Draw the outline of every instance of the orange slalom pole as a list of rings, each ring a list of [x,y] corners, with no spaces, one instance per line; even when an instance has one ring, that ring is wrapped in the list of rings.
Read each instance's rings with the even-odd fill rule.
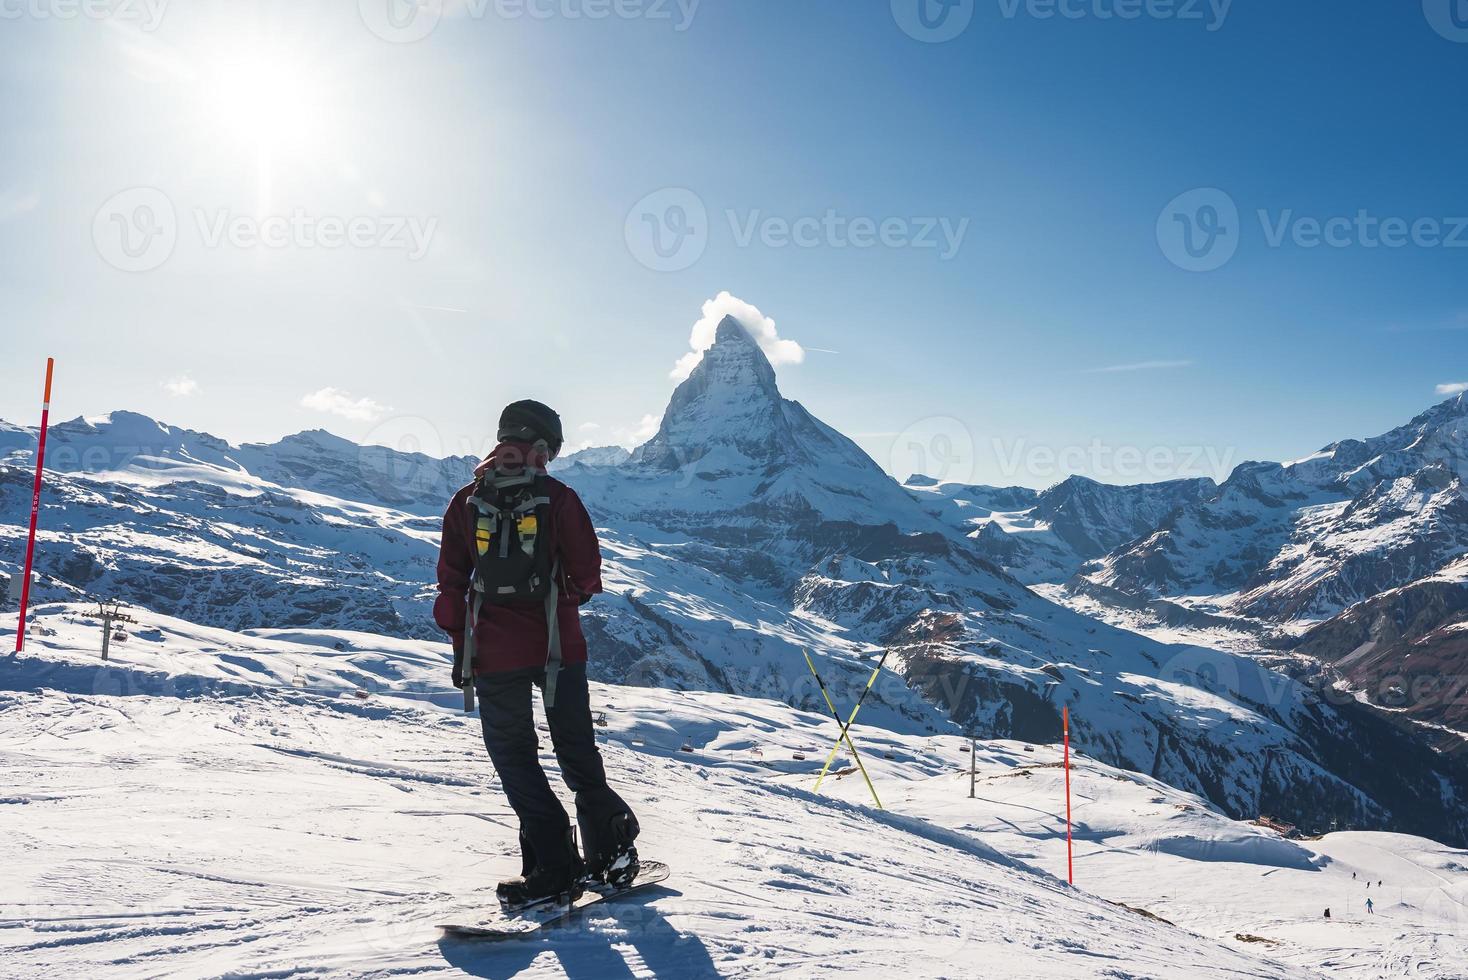
[[[51,394],[54,359],[48,357],[46,371],[41,421],[38,439],[36,468],[30,516],[29,532],[26,550],[20,600],[20,606],[15,653],[23,652],[34,549],[42,484],[42,477]]]
[[[1070,778],[1068,706],[1063,708],[1064,758],[1066,802],[1068,883],[1074,886],[1071,796]]]

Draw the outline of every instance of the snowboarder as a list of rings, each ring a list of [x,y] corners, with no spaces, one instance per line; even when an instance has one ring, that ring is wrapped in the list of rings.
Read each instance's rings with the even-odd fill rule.
[[[1365,903],[1368,914],[1374,914],[1374,903],[1372,899],[1368,898]]]
[[[500,415],[496,447],[475,471],[475,480],[455,493],[444,515],[434,619],[451,637],[454,651],[453,685],[466,691],[466,711],[477,692],[485,746],[520,825],[521,875],[500,883],[496,893],[511,907],[560,896],[575,898],[588,883],[625,887],[636,877],[638,823],[627,804],[609,786],[595,736],[586,675],[587,648],[577,608],[601,590],[599,541],[583,503],[572,489],[544,472],[563,443],[561,420],[552,409],[534,400],[510,403]],[[541,687],[553,746],[566,785],[574,792],[584,858],[579,854],[567,814],[551,788],[539,760],[531,688]]]

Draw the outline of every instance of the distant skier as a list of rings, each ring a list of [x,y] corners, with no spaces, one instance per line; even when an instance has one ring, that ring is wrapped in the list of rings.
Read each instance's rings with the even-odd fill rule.
[[[496,448],[476,470],[476,480],[455,493],[444,515],[434,619],[451,637],[455,654],[453,685],[466,691],[466,710],[470,710],[477,690],[484,742],[519,824],[522,875],[501,882],[496,891],[505,904],[520,905],[561,895],[577,895],[589,881],[623,887],[636,878],[638,822],[625,802],[610,788],[595,739],[586,672],[587,648],[576,607],[602,591],[599,543],[592,523],[576,492],[544,471],[563,445],[560,416],[542,403],[526,400],[508,405],[500,415]],[[551,788],[539,760],[531,686],[542,688],[552,743],[565,781],[574,794],[585,859],[578,854],[567,814]]]
[[[1368,914],[1374,914],[1374,903],[1372,899],[1368,898],[1365,903]]]

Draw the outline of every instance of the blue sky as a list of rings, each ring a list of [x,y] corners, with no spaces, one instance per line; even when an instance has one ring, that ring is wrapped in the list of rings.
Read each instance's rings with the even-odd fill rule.
[[[56,416],[129,408],[241,442],[309,428],[454,452],[482,448],[501,402],[534,395],[559,407],[577,443],[630,439],[662,410],[704,303],[724,291],[757,308],[807,353],[779,370],[783,389],[901,475],[924,459],[950,478],[1043,486],[1075,470],[1119,483],[1222,470],[1247,458],[1295,458],[1337,438],[1378,433],[1440,399],[1436,386],[1468,381],[1468,183],[1464,183],[1468,0],[1417,3],[965,0],[946,12],[929,0],[927,23],[957,36],[935,44],[912,0],[855,4],[841,0],[484,0],[386,21],[387,0],[329,4],[105,1],[102,16],[63,17],[65,0],[8,5],[1,37],[0,306],[6,315],[0,417],[33,423],[44,356],[57,355]]]

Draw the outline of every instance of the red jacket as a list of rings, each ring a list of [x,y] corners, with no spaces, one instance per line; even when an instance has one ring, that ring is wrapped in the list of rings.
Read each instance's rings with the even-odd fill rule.
[[[561,592],[558,607],[560,638],[564,663],[581,663],[587,660],[587,645],[580,626],[578,605],[602,590],[599,543],[589,515],[576,493],[558,479],[548,478],[552,529],[561,566]],[[548,639],[544,606],[540,601],[519,605],[483,605],[475,630],[475,673],[489,673],[546,665]],[[473,537],[468,517],[468,499],[476,486],[472,483],[457,491],[445,511],[437,573],[439,595],[434,604],[434,620],[451,638],[455,655],[462,653],[467,615],[466,600],[474,563]],[[502,443],[485,463],[519,454],[523,459],[525,447]]]

